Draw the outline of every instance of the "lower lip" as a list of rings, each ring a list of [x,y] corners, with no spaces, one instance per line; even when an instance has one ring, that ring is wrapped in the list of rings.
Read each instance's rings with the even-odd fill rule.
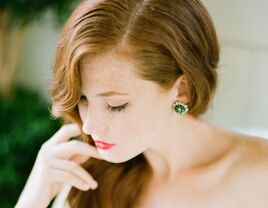
[[[96,147],[100,149],[107,150],[113,147],[114,146],[116,145],[114,144],[108,144],[100,142],[95,142]]]

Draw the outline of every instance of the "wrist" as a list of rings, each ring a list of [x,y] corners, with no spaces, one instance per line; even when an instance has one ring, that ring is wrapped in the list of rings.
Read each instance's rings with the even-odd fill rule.
[[[17,202],[14,208],[38,208],[36,207],[41,208],[47,208],[48,205],[45,204],[39,201],[40,202],[35,202],[34,200],[27,198],[29,199],[27,199],[22,196],[21,195]]]

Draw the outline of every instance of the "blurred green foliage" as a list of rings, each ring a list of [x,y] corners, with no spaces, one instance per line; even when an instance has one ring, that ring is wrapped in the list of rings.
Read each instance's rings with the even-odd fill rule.
[[[43,142],[44,142],[48,139],[60,128],[61,122],[60,120],[53,120],[49,111],[49,103],[36,93],[27,89],[17,88],[15,92],[15,95],[12,100],[5,101],[0,98],[0,207],[5,208],[14,207],[30,173],[38,152]]]
[[[69,1],[63,0],[0,0],[0,13],[4,11],[5,10],[10,12],[11,14],[11,18],[10,22],[13,23],[10,25],[17,25],[24,26],[36,21],[40,20],[43,15],[47,10],[51,10],[55,17],[59,25],[63,24],[64,23],[71,12],[75,7],[81,0],[67,0]]]
[[[49,103],[37,93],[33,91],[19,87],[15,89],[15,95],[11,100],[7,101],[0,97],[0,208],[7,208],[14,207],[31,171],[38,152],[42,144],[54,134],[61,127],[61,121],[52,119],[49,112]],[[75,7],[81,0],[0,0],[0,15],[6,13],[5,20],[8,24],[8,28],[17,27],[23,27],[35,22],[42,20],[43,14],[50,10],[54,16],[58,26],[62,26]],[[0,24],[2,19],[0,18]]]

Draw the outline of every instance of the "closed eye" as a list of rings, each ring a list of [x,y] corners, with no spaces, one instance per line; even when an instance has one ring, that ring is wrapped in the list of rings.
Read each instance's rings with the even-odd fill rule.
[[[129,103],[126,103],[120,106],[111,106],[107,104],[107,109],[110,111],[115,112],[119,112],[125,110],[128,104]]]
[[[107,110],[111,111],[112,112],[119,112],[125,110],[129,103],[125,103],[125,104],[118,106],[110,106],[108,103],[106,106]],[[80,103],[88,102],[87,101],[87,99],[85,95],[81,95],[80,99]]]

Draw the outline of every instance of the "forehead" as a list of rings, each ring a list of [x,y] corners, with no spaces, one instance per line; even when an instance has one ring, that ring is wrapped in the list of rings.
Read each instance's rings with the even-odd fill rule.
[[[135,72],[137,70],[133,62],[130,61],[130,59],[125,58],[114,53],[107,53],[102,55],[95,57],[91,59],[90,57],[85,57],[81,60],[79,68],[81,77],[82,85],[82,90],[98,92],[102,90],[117,90],[130,88],[134,88],[139,86],[143,80],[140,79]]]

